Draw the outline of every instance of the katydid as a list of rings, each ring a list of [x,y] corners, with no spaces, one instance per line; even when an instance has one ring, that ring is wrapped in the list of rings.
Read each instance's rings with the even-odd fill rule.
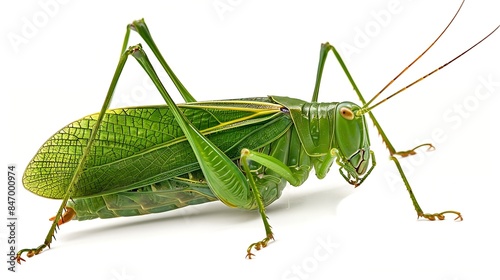
[[[265,228],[265,238],[250,244],[245,255],[252,259],[253,249],[260,250],[273,240],[273,233],[264,209],[279,198],[286,184],[299,186],[306,181],[312,168],[319,179],[325,178],[334,162],[338,165],[340,173],[346,181],[356,187],[363,183],[376,165],[374,152],[370,150],[366,114],[370,118],[386,146],[406,187],[418,217],[430,220],[443,220],[446,214],[456,214],[455,220],[462,220],[461,212],[450,210],[428,214],[421,209],[397,158],[413,155],[419,147],[433,148],[432,144],[426,143],[405,151],[396,151],[373,114],[372,109],[451,63],[491,35],[499,26],[481,40],[453,59],[373,105],[374,100],[436,43],[453,21],[462,7],[463,2],[455,15],[435,41],[367,103],[364,99],[337,50],[328,43],[322,44],[313,95],[310,102],[287,97],[274,96],[213,101],[196,101],[173,72],[156,46],[144,20],[138,20],[128,25],[119,62],[100,112],[72,122],[51,137],[39,150],[27,167],[23,179],[24,188],[42,197],[63,199],[43,244],[35,248],[19,250],[16,262],[24,261],[22,254],[32,257],[50,245],[58,226],[73,219],[80,220],[140,215],[168,211],[186,206],[219,200],[228,206],[259,211]],[[129,55],[136,59],[153,82],[165,101],[165,105],[109,109],[112,96]],[[348,101],[340,102],[318,103],[318,96],[325,62],[330,51],[334,54],[363,106]],[[175,104],[154,70],[141,45],[128,47],[130,31],[136,31],[150,48],[183,98],[185,104]]]

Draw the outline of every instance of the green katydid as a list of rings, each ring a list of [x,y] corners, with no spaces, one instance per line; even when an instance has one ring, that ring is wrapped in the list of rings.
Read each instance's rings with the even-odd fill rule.
[[[265,207],[277,200],[287,182],[296,187],[304,183],[313,167],[318,178],[324,178],[334,162],[340,166],[339,171],[349,184],[357,186],[364,181],[376,165],[374,153],[370,148],[365,114],[368,114],[385,143],[407,189],[418,216],[429,220],[444,219],[444,214],[456,214],[456,219],[462,219],[460,212],[450,210],[437,213],[424,213],[415,197],[396,156],[409,156],[422,146],[433,148],[432,144],[423,144],[409,150],[398,152],[393,146],[372,113],[372,109],[456,60],[496,31],[498,27],[477,43],[450,61],[374,105],[373,101],[403,73],[431,48],[451,24],[460,10],[461,5],[454,17],[433,43],[368,102],[363,98],[340,55],[333,46],[327,43],[321,45],[316,81],[311,102],[279,96],[198,102],[183,85],[168,65],[154,42],[144,21],[139,19],[128,26],[119,62],[100,112],[83,118],[68,125],[51,137],[40,149],[26,169],[22,182],[28,190],[43,197],[63,199],[43,244],[35,248],[19,250],[16,260],[21,264],[23,252],[32,257],[50,245],[58,226],[73,219],[80,220],[138,215],[168,211],[186,206],[219,200],[231,207],[258,210],[264,223],[265,237],[247,247],[247,258],[253,257],[252,249],[265,248],[274,237],[265,212]],[[129,54],[134,56],[152,80],[165,100],[166,105],[109,109],[111,98]],[[318,98],[323,69],[329,51],[334,53],[363,106],[348,102],[318,103]],[[140,45],[127,48],[131,29],[139,33],[160,62],[186,103],[176,105],[165,89]]]

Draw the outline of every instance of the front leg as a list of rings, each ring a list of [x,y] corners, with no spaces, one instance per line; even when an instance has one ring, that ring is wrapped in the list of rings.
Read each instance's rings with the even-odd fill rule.
[[[424,218],[432,221],[437,220],[445,220],[445,214],[456,214],[455,220],[464,220],[460,212],[452,210],[449,210],[437,213],[424,213],[417,201],[406,177],[397,158],[394,156],[397,155],[403,157],[411,156],[416,154],[416,150],[422,147],[427,146],[427,151],[431,151],[435,149],[433,145],[429,143],[424,143],[413,148],[409,150],[396,152],[390,150],[390,159],[394,161],[402,179],[406,187],[411,199],[415,209],[417,213],[417,218]]]
[[[250,244],[247,250],[247,258],[251,259],[254,254],[250,252],[254,247],[257,251],[268,246],[267,245],[270,240],[274,240],[273,232],[269,223],[268,218],[265,212],[265,208],[261,194],[249,167],[248,158],[251,152],[247,149],[243,149],[241,153],[241,165],[247,176],[249,184],[260,214],[264,224],[266,234],[265,238],[260,241]]]
[[[423,146],[428,146],[429,149],[433,149],[433,145],[428,143],[420,145],[410,150],[397,152],[372,112],[373,106],[371,108],[367,108],[367,106],[371,101],[367,103],[353,79],[338,51],[333,46],[327,43],[321,45],[320,54],[320,59],[318,64],[318,68],[315,87],[312,100],[317,101],[323,70],[327,56],[330,51],[333,53],[347,77],[358,97],[363,104],[363,108],[356,113],[357,116],[367,113],[372,121],[377,131],[388,150],[390,155],[390,159],[393,160],[409,194],[415,209],[419,218],[422,217],[431,220],[440,220],[444,219],[444,214],[451,213],[457,215],[456,219],[463,220],[460,212],[451,210],[433,214],[424,213],[419,205],[407,179],[398,161],[394,156],[397,155],[404,157],[416,154],[415,150]]]
[[[424,213],[424,212],[418,203],[415,197],[407,179],[397,158],[393,156],[389,158],[394,161],[409,194],[415,209],[418,218],[424,218],[433,221],[437,219],[440,220],[444,220],[445,218],[444,214],[455,214],[456,216],[455,220],[464,220],[460,212],[452,210],[449,210],[437,213]]]
[[[306,180],[311,169],[309,164],[310,158],[306,156],[301,156],[299,160],[299,166],[291,168],[275,157],[262,153],[245,149],[241,151],[240,163],[245,172],[259,212],[264,223],[266,235],[264,239],[251,244],[248,248],[246,257],[250,259],[254,256],[252,249],[260,250],[262,248],[266,247],[269,241],[274,240],[274,236],[265,213],[265,207],[261,193],[249,166],[249,161],[255,162],[267,168],[273,172],[278,176],[285,179],[291,184],[295,186],[299,186]]]

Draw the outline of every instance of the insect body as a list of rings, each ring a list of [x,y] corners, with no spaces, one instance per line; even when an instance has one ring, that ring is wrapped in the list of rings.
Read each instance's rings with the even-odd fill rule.
[[[137,215],[165,211],[189,205],[212,201],[220,199],[210,189],[187,139],[167,106],[114,109],[106,112],[88,159],[67,207],[73,209],[78,220]],[[353,184],[359,184],[367,169],[369,158],[369,141],[364,117],[354,118],[352,109],[361,109],[353,103],[310,103],[286,97],[268,97],[248,99],[190,103],[177,105],[180,110],[203,135],[214,144],[237,165],[243,149],[254,150],[277,159],[289,168],[295,179],[291,182],[295,185],[301,185],[307,178],[312,166],[318,166],[317,174],[326,174],[325,167],[329,168],[332,163],[330,154],[333,149],[340,157],[340,163]],[[82,153],[81,147],[85,145],[98,113],[73,122],[51,137],[43,146],[27,168],[24,177],[25,188],[37,194],[48,198],[63,199],[72,175],[70,171],[78,164]],[[253,164],[249,167],[256,180],[265,205],[269,205],[280,196],[286,180],[266,167]],[[222,197],[223,202],[231,206],[254,210],[257,206],[248,192],[239,194],[241,201],[231,201],[226,197]],[[343,141],[342,135],[352,135],[351,141]],[[106,174],[120,174],[117,176],[106,176]],[[59,162],[68,163],[62,166]]]
[[[286,182],[297,187],[306,181],[312,168],[319,179],[325,177],[333,163],[337,164],[343,177],[354,186],[360,185],[375,167],[375,158],[370,146],[365,115],[368,114],[389,150],[408,191],[418,216],[432,220],[443,219],[445,213],[454,213],[461,220],[460,212],[448,211],[431,214],[423,212],[418,203],[396,157],[412,155],[418,147],[433,145],[423,144],[407,151],[397,152],[370,111],[388,98],[370,107],[370,102],[365,101],[340,56],[331,44],[322,44],[315,88],[311,102],[285,97],[274,96],[233,100],[197,102],[177,78],[164,59],[155,44],[144,21],[140,19],[129,26],[124,40],[127,45],[130,30],[137,31],[149,46],[187,103],[175,104],[161,82],[140,45],[124,49],[101,111],[71,123],[52,136],[40,149],[28,166],[22,181],[28,190],[43,197],[62,199],[62,203],[43,244],[35,248],[20,250],[17,255],[18,262],[22,261],[22,254],[26,252],[29,257],[37,254],[50,245],[57,226],[74,219],[80,220],[138,215],[168,211],[185,206],[219,200],[230,207],[259,210],[266,233],[262,240],[250,244],[247,250],[247,258],[253,256],[252,249],[260,249],[274,238],[264,208],[279,198]],[[129,55],[134,56],[152,80],[165,100],[167,105],[114,109],[108,109],[113,92]],[[361,101],[362,107],[350,102],[317,103],[324,63],[330,50],[334,53]],[[436,70],[412,83],[408,87],[432,74]]]

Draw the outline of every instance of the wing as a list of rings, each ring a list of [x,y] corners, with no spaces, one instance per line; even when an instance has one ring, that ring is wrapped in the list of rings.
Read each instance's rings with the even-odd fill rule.
[[[73,198],[98,196],[136,189],[182,175],[200,169],[190,146],[167,106],[150,106],[116,109],[107,111],[81,175],[78,180]],[[269,98],[254,98],[250,99],[188,103],[178,105],[182,112],[194,125],[231,158],[237,159],[242,148],[257,149],[273,141],[283,134],[291,125],[290,116],[281,111],[281,105],[273,103]],[[40,196],[59,199],[63,197],[85,147],[98,114],[93,114],[69,124],[46,141],[27,167],[23,179],[25,188]]]

